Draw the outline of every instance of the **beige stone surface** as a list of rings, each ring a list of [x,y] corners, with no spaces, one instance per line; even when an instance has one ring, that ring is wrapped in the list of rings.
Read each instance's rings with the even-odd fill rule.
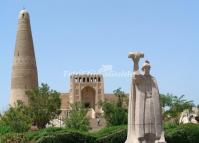
[[[105,93],[104,96],[106,101],[115,102],[117,101],[117,97],[112,93]]]
[[[104,83],[103,76],[99,74],[75,74],[70,76],[70,92],[69,103],[81,102],[82,103],[87,107],[93,108],[96,113],[98,113],[102,112],[101,108],[97,105],[100,101],[104,101]]]
[[[69,109],[70,105],[69,104],[69,99],[70,93],[62,93],[60,94],[61,104],[61,109],[65,110],[63,109]]]
[[[98,106],[97,101],[102,101],[106,100],[107,101],[116,102],[117,98],[116,97],[113,93],[104,93],[104,82],[103,77],[102,75],[90,74],[79,74],[77,75],[71,75],[70,80],[70,91],[67,93],[61,93],[60,97],[61,99],[61,108],[62,112],[60,116],[65,117],[69,114],[70,108],[70,104],[77,102],[81,102],[82,103],[86,105],[84,106],[89,106],[97,113],[101,113],[103,112],[101,108]],[[94,116],[92,111],[92,115],[89,117],[94,117]],[[88,77],[90,79],[86,80]],[[100,76],[100,80],[98,79]],[[85,77],[85,80],[82,79],[84,79]]]
[[[199,121],[196,119],[199,119],[199,108],[195,107],[194,106],[191,110],[187,109],[182,112],[180,116],[179,123],[186,124],[188,123],[199,124]]]
[[[15,49],[13,62],[12,73],[11,86],[10,105],[12,106],[19,100],[23,101],[26,105],[28,101],[25,92],[28,90],[34,89],[38,86],[38,82],[37,69],[35,57],[33,42],[32,36],[31,29],[29,14],[26,9],[19,12],[18,23],[18,27],[17,32]]]
[[[131,93],[129,99],[128,120],[128,132],[127,139],[125,143],[165,143],[164,136],[164,134],[162,124],[162,114],[160,105],[159,94],[157,83],[154,77],[150,75],[150,69],[151,67],[149,61],[145,61],[142,68],[142,73],[140,73],[139,68],[139,60],[144,57],[144,53],[135,52],[137,53],[131,53],[129,54],[129,58],[133,58],[132,59],[134,63],[134,70],[132,78]]]
[[[63,119],[67,117],[68,117],[69,112],[70,108],[69,98],[70,94],[71,93],[61,93],[60,96],[61,101],[61,105],[60,109],[61,111],[60,118],[64,118]]]

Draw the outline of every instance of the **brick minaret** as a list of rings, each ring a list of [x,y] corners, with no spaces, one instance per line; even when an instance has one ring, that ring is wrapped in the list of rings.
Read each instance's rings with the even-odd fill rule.
[[[19,14],[18,23],[18,28],[17,32],[15,49],[13,62],[12,73],[11,86],[11,90],[10,105],[13,106],[18,101],[16,100],[20,100],[26,104],[28,104],[27,96],[26,96],[25,92],[28,90],[34,89],[34,88],[38,87],[38,79],[36,62],[35,57],[33,42],[32,36],[30,23],[29,14],[26,10],[21,10]]]

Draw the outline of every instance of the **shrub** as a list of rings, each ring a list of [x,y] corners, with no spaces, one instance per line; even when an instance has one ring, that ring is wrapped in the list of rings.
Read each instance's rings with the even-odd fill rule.
[[[117,97],[117,101],[114,102],[110,101],[112,102],[105,101],[101,103],[102,108],[104,112],[104,118],[106,119],[107,123],[108,126],[112,126],[123,125],[127,124],[128,116],[128,112],[126,104],[126,97],[125,93],[120,89],[122,88],[119,88],[114,91],[114,95]]]
[[[82,143],[119,143],[125,141],[126,137],[126,126],[115,126],[111,127],[107,127],[95,132],[81,132],[77,130],[75,130],[64,128],[48,128],[37,131],[27,133],[26,135],[28,139],[37,143],[77,143],[75,142]]]
[[[127,129],[127,126],[126,125],[123,125],[119,126],[111,126],[104,128],[103,128],[99,130],[94,132],[90,132],[89,134],[97,138],[101,138],[106,136],[110,134],[113,134],[120,131],[124,129]]]
[[[90,128],[89,118],[87,116],[87,111],[89,111],[85,108],[83,106],[81,103],[76,103],[72,105],[71,104],[71,108],[72,108],[69,114],[69,116],[70,117],[66,118],[65,123],[66,127],[70,129],[76,129],[82,131],[88,131]]]
[[[127,129],[122,129],[119,131],[115,132],[111,134],[108,134],[104,136],[98,138],[95,142],[96,143],[124,143],[127,137]]]
[[[171,122],[165,122],[164,125],[164,130],[172,129],[173,128],[177,128],[179,126],[175,123]]]
[[[0,121],[5,130],[9,131],[18,132],[18,133],[21,132],[27,131],[31,126],[31,118],[24,113],[24,108],[21,106],[16,105],[18,106],[14,107],[10,107],[8,111],[5,112],[1,118],[1,121]]]
[[[3,136],[0,138],[0,143],[28,143],[28,140],[24,134],[7,134]]]
[[[127,130],[126,126],[116,126],[114,127],[110,127],[102,129],[96,132],[90,133],[85,133],[76,131],[72,131],[64,129],[60,129],[52,133],[53,129],[42,131],[42,136],[38,139],[37,139],[36,143],[76,143],[76,142],[79,143],[124,143],[126,139],[127,131]]]
[[[42,137],[45,136],[50,135],[56,132],[67,132],[65,129],[61,128],[44,128],[46,129],[41,129],[37,131],[31,132],[29,132],[26,134],[29,140],[37,140]]]
[[[66,133],[56,133],[51,135],[45,136],[41,138],[36,142],[38,143],[94,143],[95,139],[94,137],[84,134],[76,132],[70,132]]]
[[[193,124],[187,124],[183,125],[180,125],[175,128],[167,129],[166,132],[166,141],[169,143],[177,143],[175,142],[184,143],[198,143],[199,141],[199,125]]]
[[[2,140],[0,140],[0,143],[4,143],[6,141],[9,143],[27,143],[27,137],[29,141],[36,143],[124,143],[126,139],[127,133],[127,127],[125,126],[114,126],[112,127],[108,127],[95,132],[90,132],[84,133],[76,130],[72,130],[63,128],[50,128],[39,130],[40,131],[29,132],[24,135],[22,134],[8,134],[4,135],[3,139],[4,142],[1,142]],[[199,125],[194,124],[178,125],[179,126],[171,125],[169,124],[165,129],[165,134],[167,143],[199,143]]]
[[[11,129],[8,125],[4,124],[1,120],[0,122],[0,135],[1,135],[11,132]]]

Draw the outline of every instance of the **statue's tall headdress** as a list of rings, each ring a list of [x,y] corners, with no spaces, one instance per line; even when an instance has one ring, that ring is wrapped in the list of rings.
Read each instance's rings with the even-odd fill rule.
[[[149,67],[150,69],[151,66],[149,61],[147,60],[145,60],[145,62],[142,66],[142,71],[143,71],[145,67]]]

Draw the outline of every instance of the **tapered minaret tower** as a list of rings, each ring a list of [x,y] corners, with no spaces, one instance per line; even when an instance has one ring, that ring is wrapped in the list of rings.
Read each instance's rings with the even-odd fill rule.
[[[14,56],[12,71],[11,88],[10,106],[14,106],[17,101],[20,100],[26,104],[28,104],[28,100],[27,96],[25,92],[34,88],[38,87],[38,79],[36,62],[35,57],[33,42],[32,36],[30,23],[29,14],[26,10],[21,10],[19,14],[18,21],[18,28],[17,32],[15,49]]]

